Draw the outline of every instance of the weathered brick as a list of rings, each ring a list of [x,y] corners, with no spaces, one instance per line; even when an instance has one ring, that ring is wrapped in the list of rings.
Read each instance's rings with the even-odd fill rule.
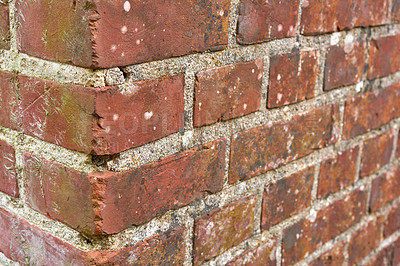
[[[277,182],[267,186],[264,191],[262,207],[261,228],[265,230],[276,224],[307,208],[311,205],[311,194],[314,178],[314,167],[309,167],[290,176],[279,180]]]
[[[269,240],[266,242],[260,244],[260,245],[241,254],[237,257],[226,264],[226,266],[239,266],[243,265],[250,266],[256,266],[261,265],[268,266],[272,266],[277,264],[276,259],[277,239],[275,238]]]
[[[394,134],[393,130],[389,130],[381,135],[375,137],[367,140],[364,142],[362,155],[361,158],[360,176],[364,177],[373,173],[378,170],[383,166],[389,163],[392,154],[394,143]]]
[[[26,153],[24,165],[25,170],[27,197],[30,205],[35,209],[88,235],[97,234],[110,234],[117,233],[133,224],[138,225],[166,212],[186,205],[207,195],[221,190],[223,185],[225,158],[225,141],[219,140],[207,144],[199,148],[195,148],[125,172],[82,173],[56,163],[41,159]]]
[[[311,35],[351,29],[354,27],[363,27],[381,25],[389,22],[388,15],[388,0],[330,0],[326,1],[316,0],[308,0],[303,2],[301,24],[301,32],[306,35]]]
[[[386,266],[399,265],[400,263],[400,239],[399,239],[379,252],[376,256],[372,257],[372,259],[363,265],[370,266],[377,266],[375,265]]]
[[[308,254],[312,253],[324,243],[344,232],[357,222],[360,221],[366,210],[366,205],[368,193],[362,188],[352,192],[343,199],[336,201],[327,207],[300,221],[291,226],[284,231],[282,253],[283,263],[290,265],[302,259]]]
[[[193,250],[194,264],[197,265],[216,256],[247,239],[252,235],[254,226],[255,196],[250,196],[231,203],[221,208],[216,209],[211,212],[200,217],[195,221],[194,236],[194,246]]]
[[[10,49],[10,34],[9,15],[9,8],[7,4],[0,3],[0,49]]]
[[[346,247],[346,243],[344,242],[340,242],[337,244],[318,258],[310,263],[310,266],[315,266],[334,265],[343,265],[345,261],[344,255]]]
[[[386,239],[388,237],[400,229],[400,204],[397,204],[391,209],[386,218],[384,225],[384,235]],[[400,186],[397,186],[397,190],[398,190]]]
[[[348,139],[363,134],[373,129],[375,129],[387,123],[394,118],[400,116],[400,82],[389,87],[364,94],[358,95],[346,101],[345,106],[343,133],[343,138]]]
[[[338,137],[338,129],[339,109],[337,105],[327,105],[313,110],[305,114],[295,116],[292,120],[282,123],[277,123],[247,130],[233,135],[231,141],[231,148],[229,178],[230,183],[252,177],[285,164],[296,159],[303,157],[311,153],[316,149],[321,148],[336,142]]]
[[[308,52],[299,52],[272,56],[270,60],[270,72],[268,92],[268,99],[267,103],[269,108],[278,107],[302,101],[313,97],[319,69],[318,64],[319,51],[310,51]]]
[[[239,9],[238,30],[237,39],[240,44],[249,44],[290,37],[295,35],[297,30],[298,25],[299,0],[282,0],[277,2],[275,1],[245,0],[240,3]]]
[[[385,204],[392,201],[400,195],[400,168],[395,168],[379,177],[374,179],[372,182],[370,201],[370,210],[375,211],[381,208]]]
[[[16,82],[16,74],[9,72],[0,71],[0,126],[6,127],[14,130],[19,129],[21,121],[21,116],[19,104],[19,99],[17,87]]]
[[[363,77],[364,66],[366,57],[366,50],[367,46],[365,41],[354,41],[356,42],[346,43],[340,47],[340,45],[330,46],[327,52],[324,76],[324,90],[327,91],[343,86],[355,84],[359,82]]]
[[[98,68],[106,68],[138,63],[209,50],[219,50],[226,47],[228,39],[228,21],[230,6],[230,0],[214,0],[205,2],[200,0],[190,1],[124,1],[126,0],[89,2],[84,0],[55,2],[50,0],[28,1],[17,0],[16,5],[17,10],[19,50],[28,54],[46,59],[69,63],[85,67]]]
[[[400,22],[400,1],[398,0],[394,0],[392,4],[392,20],[396,22]]]
[[[369,62],[368,79],[373,79],[389,75],[400,70],[400,35],[391,36],[383,37],[371,40],[370,44],[369,53]]]
[[[400,137],[398,137],[396,146],[397,148],[396,147],[396,152],[395,156],[396,158],[400,157]],[[400,131],[399,130],[398,136],[400,135]]]
[[[336,156],[322,161],[319,174],[318,185],[317,197],[322,198],[328,195],[328,194],[336,192],[352,184],[355,180],[357,172],[357,160],[359,152],[359,147],[355,147],[344,151]]]
[[[13,147],[4,141],[0,139],[0,155],[1,153],[0,160],[0,191],[5,193],[14,197],[18,197],[19,195],[18,181],[16,172],[15,157],[15,151]]]
[[[261,99],[261,90],[263,74],[263,64],[262,60],[258,59],[254,61],[229,65],[200,72],[196,74],[194,113],[194,126],[197,127],[214,123],[218,121],[223,121],[245,115],[259,110]]]
[[[349,256],[349,265],[355,265],[357,264],[379,246],[382,236],[382,229],[383,217],[379,216],[374,220],[370,222],[365,226],[355,232],[351,237],[348,250]]]

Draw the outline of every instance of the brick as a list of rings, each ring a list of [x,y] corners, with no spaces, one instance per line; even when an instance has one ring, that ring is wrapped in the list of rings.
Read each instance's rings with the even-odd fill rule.
[[[21,115],[19,107],[19,100],[17,87],[16,82],[16,74],[9,72],[0,71],[0,125],[15,130],[19,128],[21,123],[20,119]]]
[[[265,230],[296,214],[307,208],[311,205],[311,194],[314,178],[315,167],[309,167],[290,176],[279,180],[277,182],[267,186],[264,191],[262,207],[261,226],[262,230]]]
[[[344,151],[338,154],[337,156],[323,160],[321,164],[319,175],[318,184],[317,197],[322,198],[330,194],[338,191],[353,184],[355,180],[357,172],[357,163],[359,152],[359,147],[355,147]]]
[[[398,0],[394,0],[392,4],[392,20],[396,22],[400,22],[400,1]]]
[[[375,26],[385,24],[389,22],[388,15],[388,1],[386,0],[333,0],[324,1],[318,0],[308,0],[303,3],[302,10],[301,24],[300,25],[301,33],[307,35],[312,35],[347,30],[356,27],[360,27]]]
[[[355,84],[359,82],[363,77],[364,66],[366,58],[366,50],[367,46],[365,41],[354,41],[356,42],[347,43],[341,46],[340,45],[330,46],[327,51],[326,62],[324,72],[324,90],[327,91],[343,86]]]
[[[283,264],[287,264],[290,265],[302,259],[308,254],[310,254],[320,247],[322,246],[322,244],[339,235],[348,229],[353,225],[360,221],[366,210],[366,205],[368,193],[362,188],[352,192],[343,199],[336,201],[327,207],[315,213],[311,213],[308,217],[301,220],[288,228],[284,231],[282,252]]]
[[[167,212],[182,207],[211,193],[219,192],[222,188],[225,162],[225,140],[221,140],[207,143],[201,147],[192,149],[125,172],[81,173],[68,167],[25,153],[24,172],[27,180],[26,185],[28,202],[34,209],[66,224],[87,235],[100,234],[114,234],[132,225],[139,225]]]
[[[398,71],[400,70],[400,55],[399,51],[400,45],[400,38],[399,34],[394,36],[390,36],[374,39],[370,41],[369,56],[369,66],[367,78],[371,80],[377,78],[383,77]]]
[[[9,9],[8,5],[1,3],[0,6],[0,49],[10,49],[10,34],[9,15]]]
[[[310,263],[310,266],[315,266],[334,265],[343,265],[345,261],[343,254],[345,254],[346,244],[345,242],[340,242],[337,244],[318,258]]]
[[[379,216],[374,220],[370,222],[365,226],[356,231],[351,237],[348,250],[349,256],[349,264],[353,265],[357,264],[379,246],[382,236],[382,229],[383,217]]]
[[[375,137],[367,140],[364,143],[363,150],[361,158],[360,177],[364,177],[369,175],[380,169],[380,168],[389,163],[392,154],[394,142],[394,134],[393,130],[389,130],[381,135]]]
[[[272,56],[270,60],[270,72],[267,104],[269,108],[278,107],[302,101],[306,99],[310,99],[314,97],[314,92],[319,70],[318,63],[319,51],[310,51],[308,52],[299,52]]]
[[[379,209],[384,205],[392,201],[400,195],[400,168],[395,168],[379,177],[372,180],[371,190],[370,203],[370,210],[375,211]]]
[[[384,225],[384,235],[386,239],[388,237],[400,229],[400,204],[397,204],[391,209],[386,218]],[[397,189],[399,189],[399,186],[397,186]]]
[[[194,113],[194,126],[197,127],[214,123],[218,121],[223,121],[252,113],[260,109],[262,80],[263,76],[263,63],[260,58],[254,61],[242,63],[242,62],[230,65],[203,71],[196,74]]]
[[[247,239],[252,235],[254,227],[254,219],[255,205],[256,201],[255,196],[250,196],[236,201],[215,210],[200,217],[195,221],[194,234],[194,245],[193,252],[194,264],[197,265],[218,255]]]
[[[295,36],[298,26],[299,0],[282,0],[278,2],[272,2],[257,0],[245,0],[240,2],[239,11],[237,40],[241,44],[250,44]]]
[[[382,250],[371,259],[371,260],[364,264],[364,265],[368,266],[372,266],[379,265],[386,266],[399,265],[400,261],[400,240],[397,240],[397,241],[388,246]]]
[[[369,131],[380,127],[387,123],[394,118],[400,116],[400,84],[394,84],[392,86],[356,96],[346,101],[345,106],[343,133],[343,138],[348,139],[366,133]]]
[[[249,250],[241,254],[237,257],[226,264],[226,266],[239,266],[243,265],[250,266],[257,266],[259,265],[272,266],[277,264],[276,257],[277,243],[277,239],[273,238],[261,244],[255,248]]]
[[[397,147],[396,150],[395,156],[396,158],[400,157],[400,137],[398,137],[396,147]],[[399,130],[398,136],[400,136],[400,132]]]
[[[17,178],[15,160],[15,151],[13,147],[4,141],[0,139],[0,155],[1,153],[0,162],[0,191],[14,197],[19,197],[18,179]]]
[[[271,125],[267,125],[234,134],[231,139],[231,150],[230,159],[229,182],[231,183],[249,178],[265,172],[269,170],[277,168],[289,162],[307,155],[320,148],[325,147],[337,141],[338,133],[338,129],[339,109],[337,105],[329,105],[318,108],[316,108],[305,114],[295,116],[294,118],[287,122],[276,123]]]
[[[108,68],[150,61],[210,50],[220,50],[226,47],[228,40],[228,21],[230,6],[230,0],[214,0],[206,2],[200,0],[190,1],[128,1],[123,0],[113,1],[96,1],[89,4],[84,0],[55,2],[49,0],[31,1],[18,0],[16,4],[17,12],[16,16],[19,24],[18,33],[19,51],[42,58],[91,68]]]

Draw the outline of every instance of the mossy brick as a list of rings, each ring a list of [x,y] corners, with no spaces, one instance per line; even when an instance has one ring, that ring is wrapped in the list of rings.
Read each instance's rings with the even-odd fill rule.
[[[13,146],[2,140],[0,140],[0,191],[14,197],[19,197],[18,180],[16,170],[16,164],[15,151]]]
[[[221,0],[203,1],[199,0],[191,1],[187,0],[181,1],[163,1],[153,0],[149,1],[123,0],[112,1],[100,0],[55,1],[47,0],[38,0],[34,1],[18,0],[16,4],[16,15],[19,25],[17,35],[19,51],[41,58],[91,68],[108,68],[139,63],[210,50],[221,50],[227,46],[228,38],[228,21],[230,10],[230,0]]]

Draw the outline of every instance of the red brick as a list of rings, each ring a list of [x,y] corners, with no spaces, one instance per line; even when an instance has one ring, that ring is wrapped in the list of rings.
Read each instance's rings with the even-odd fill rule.
[[[16,172],[15,157],[15,151],[13,147],[4,141],[0,140],[0,155],[1,153],[0,162],[0,191],[5,193],[14,197],[18,197],[19,195],[18,181]]]
[[[336,156],[325,160],[321,162],[318,183],[318,190],[317,194],[318,198],[322,198],[330,194],[338,191],[353,184],[355,180],[357,172],[357,162],[359,151],[359,147],[355,147],[344,151]]]
[[[194,126],[197,127],[242,116],[256,111],[260,109],[262,80],[263,76],[263,64],[262,60],[258,59],[254,61],[229,65],[200,72],[196,76],[194,112]]]
[[[391,209],[386,218],[384,226],[384,235],[386,239],[388,237],[400,229],[400,204],[397,204]],[[400,186],[396,186],[398,191]]]
[[[324,76],[324,90],[327,91],[343,86],[355,84],[362,80],[363,76],[364,66],[366,58],[366,50],[367,46],[365,41],[355,41],[357,42],[347,43],[341,46],[337,45],[329,47],[327,53],[325,69]]]
[[[400,195],[400,168],[396,168],[371,181],[372,182],[370,201],[370,207],[371,211],[375,211],[379,209],[384,205],[392,201]]]
[[[327,207],[289,227],[284,231],[282,253],[283,263],[290,265],[302,259],[307,255],[312,253],[324,243],[339,235],[348,229],[353,225],[360,221],[366,210],[366,205],[368,193],[364,189],[359,189],[352,192],[344,198],[333,203]]]
[[[271,239],[266,242],[260,244],[260,245],[241,254],[237,257],[226,264],[226,266],[239,266],[243,265],[250,266],[260,266],[258,265],[271,266],[276,265],[276,259],[277,239]]]
[[[8,5],[1,3],[0,6],[0,49],[10,49],[10,34],[9,15],[9,9]]]
[[[363,177],[367,176],[373,173],[378,170],[385,165],[389,163],[392,154],[394,142],[394,133],[392,129],[376,137],[369,139],[364,142],[363,150],[361,158],[360,176]]]
[[[398,0],[394,0],[392,4],[392,20],[396,22],[400,22],[400,1]]]
[[[400,157],[400,137],[398,137],[396,146],[397,148],[396,147],[396,152],[395,156],[396,158]],[[400,136],[400,132],[399,130],[398,136]]]
[[[353,98],[346,101],[345,106],[343,137],[347,139],[363,134],[373,129],[375,129],[387,123],[394,118],[400,116],[400,84],[399,83],[389,87],[353,97]]]
[[[370,266],[376,266],[374,265],[386,266],[399,265],[400,261],[400,239],[393,243],[382,250],[375,256],[369,261],[363,265]]]
[[[311,35],[351,29],[354,27],[363,27],[380,25],[388,23],[388,0],[330,0],[326,1],[316,0],[306,0],[303,4],[302,8],[301,29],[301,33],[307,35]]]
[[[349,264],[353,265],[357,264],[379,246],[382,236],[382,229],[383,217],[381,216],[370,222],[365,226],[355,232],[351,237],[348,250],[349,256]]]
[[[199,148],[195,148],[125,172],[82,173],[56,163],[37,158],[29,154],[25,154],[25,169],[27,196],[30,205],[35,209],[88,235],[97,234],[114,234],[134,224],[139,225],[167,212],[182,207],[211,193],[219,192],[222,188],[225,162],[225,141],[221,140],[209,143]]]
[[[237,39],[240,44],[247,44],[256,43],[295,36],[298,26],[299,0],[282,0],[278,2],[272,1],[272,2],[257,0],[245,0],[240,3],[239,9],[238,30]]]
[[[277,224],[297,213],[307,208],[311,205],[311,194],[314,178],[314,167],[310,167],[288,177],[281,179],[275,183],[267,186],[264,191],[263,198],[262,209],[261,226],[262,230],[265,230],[272,226]]]
[[[255,196],[250,196],[236,201],[221,208],[216,209],[211,212],[200,217],[195,221],[194,236],[194,246],[193,250],[194,264],[199,265],[204,261],[212,258],[235,246],[248,238],[252,235],[254,227],[254,219],[255,205],[256,201]]]
[[[0,71],[0,124],[1,126],[16,130],[19,129],[20,123],[21,115],[19,107],[19,99],[18,90],[16,84],[16,74],[9,72]]]
[[[344,265],[345,260],[344,256],[346,247],[346,243],[344,242],[339,242],[339,243],[312,262],[311,261],[310,266],[319,266],[330,265],[335,266]]]
[[[130,1],[125,4],[126,0],[108,1],[101,1],[97,0],[90,4],[83,0],[54,2],[49,0],[31,1],[24,1],[20,0],[16,2],[17,9],[19,50],[25,53],[45,59],[69,63],[85,67],[98,68],[107,68],[139,63],[210,50],[219,50],[226,47],[228,40],[228,21],[230,6],[230,0],[214,0],[205,2],[200,0],[190,1]]]
[[[231,183],[252,177],[278,167],[296,159],[303,157],[311,153],[315,150],[329,145],[337,141],[338,127],[337,123],[339,118],[339,109],[337,105],[327,105],[313,110],[305,114],[295,116],[292,120],[282,123],[276,123],[271,125],[267,125],[238,133],[232,136],[231,147],[229,181]]]
[[[370,44],[369,53],[369,64],[368,79],[373,79],[389,75],[400,70],[400,38],[399,34],[394,36],[389,36],[371,40]]]
[[[272,56],[270,60],[270,74],[268,92],[268,99],[267,103],[269,108],[278,107],[302,101],[306,99],[310,99],[314,97],[314,92],[318,74],[319,67],[318,66],[319,51],[311,51],[309,52],[299,52]]]

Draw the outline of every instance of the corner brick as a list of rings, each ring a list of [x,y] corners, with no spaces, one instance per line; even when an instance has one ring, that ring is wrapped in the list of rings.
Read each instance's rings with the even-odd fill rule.
[[[363,259],[379,246],[382,236],[382,231],[383,217],[379,216],[374,220],[370,222],[365,226],[355,232],[351,237],[349,243],[349,247],[348,251],[349,255],[349,265],[355,265],[359,263]]]
[[[254,219],[255,205],[256,201],[255,196],[250,196],[236,201],[221,208],[216,209],[211,212],[200,217],[195,221],[194,236],[194,246],[193,250],[194,264],[197,265],[216,256],[247,239],[252,235],[254,227]]]
[[[226,266],[238,266],[245,265],[250,266],[265,265],[269,265],[271,266],[276,265],[277,261],[276,262],[277,239],[275,238],[261,244],[255,248],[249,250],[241,254],[237,257],[226,264]]]
[[[393,119],[400,116],[400,83],[398,83],[389,87],[364,94],[358,95],[346,101],[345,106],[343,133],[343,138],[348,139],[366,133],[371,130],[378,128]]]
[[[311,153],[316,149],[322,148],[336,142],[338,137],[338,131],[339,109],[337,105],[327,105],[313,110],[305,114],[295,116],[293,119],[287,122],[263,126],[234,134],[231,139],[231,148],[229,178],[229,182],[232,183],[252,177],[265,172],[269,170],[277,168],[289,162],[307,155]]]
[[[299,9],[299,0],[282,0],[278,2],[272,2],[257,0],[245,0],[240,3],[239,9],[238,28],[237,40],[241,44],[251,44],[294,36],[296,33],[298,25],[297,25]]]
[[[398,189],[400,186],[400,168],[395,168],[379,177],[374,179],[372,182],[371,190],[370,203],[370,210],[375,211],[381,208],[383,205],[392,201],[400,195],[400,190]]]
[[[363,76],[364,66],[366,58],[366,50],[367,46],[365,41],[356,41],[351,43],[347,43],[341,46],[337,45],[329,47],[327,52],[325,69],[324,76],[324,90],[327,91],[343,86],[355,84],[362,80]]]
[[[80,66],[94,68],[108,68],[150,61],[210,50],[220,50],[226,47],[228,40],[228,21],[230,6],[230,0],[214,0],[205,2],[200,0],[190,1],[129,1],[127,5],[124,0],[87,2],[82,0],[54,2],[49,0],[31,1],[18,0],[16,4],[17,12],[16,16],[19,24],[18,33],[19,51],[45,59],[74,64]]]
[[[310,266],[315,266],[334,265],[343,265],[345,261],[344,255],[346,248],[346,243],[344,242],[340,242],[337,244],[318,258],[310,263]]]
[[[355,147],[347,150],[343,152],[332,158],[329,158],[321,162],[320,172],[319,173],[318,186],[317,197],[322,198],[328,195],[328,194],[336,192],[354,183],[356,177],[357,171],[357,162],[359,151],[359,147]]]
[[[318,74],[318,63],[319,51],[310,51],[308,52],[299,52],[272,56],[270,60],[270,72],[268,92],[268,99],[267,103],[269,108],[278,107],[302,101],[306,99],[310,99],[314,97],[314,92]]]
[[[15,151],[13,147],[4,141],[0,140],[0,155],[1,153],[0,160],[0,191],[14,197],[19,197],[19,193],[18,182],[15,165]]]
[[[200,72],[196,74],[194,113],[194,126],[197,127],[242,116],[256,111],[260,109],[262,80],[263,76],[263,63],[260,58],[254,61],[229,65]]]
[[[322,245],[322,244],[339,235],[361,220],[366,210],[366,206],[368,193],[364,189],[359,189],[352,192],[343,199],[336,201],[329,206],[315,213],[311,213],[308,217],[296,223],[285,230],[283,236],[282,259],[283,257],[282,263],[290,265],[302,259],[308,254],[310,254]]]
[[[311,167],[298,172],[288,177],[281,179],[275,183],[267,186],[264,191],[262,207],[261,226],[262,230],[265,230],[296,214],[307,208],[311,205],[311,192],[313,184],[315,167]]]
[[[364,142],[363,150],[361,158],[361,162],[360,177],[364,177],[369,175],[380,169],[380,168],[389,163],[392,154],[394,143],[394,134],[393,130],[389,130],[383,134],[373,138],[369,139]]]
[[[368,79],[372,80],[373,79],[386,76],[400,70],[400,54],[399,50],[400,46],[400,38],[399,34],[394,36],[389,36],[371,40],[370,44],[369,53],[369,62]]]
[[[10,34],[9,15],[9,9],[8,5],[1,3],[0,6],[0,49],[10,49]]]
[[[391,235],[395,232],[400,229],[400,204],[397,204],[392,208],[388,214],[384,224],[384,234],[385,238],[389,237]],[[395,187],[398,189],[399,187],[400,186]]]
[[[29,204],[36,210],[64,223],[87,235],[100,234],[114,234],[132,225],[139,225],[167,212],[182,207],[211,193],[219,192],[222,188],[225,164],[225,141],[219,140],[207,144],[199,148],[195,148],[125,172],[116,173],[112,172],[86,174],[47,160],[25,153],[25,171],[27,196]]]

